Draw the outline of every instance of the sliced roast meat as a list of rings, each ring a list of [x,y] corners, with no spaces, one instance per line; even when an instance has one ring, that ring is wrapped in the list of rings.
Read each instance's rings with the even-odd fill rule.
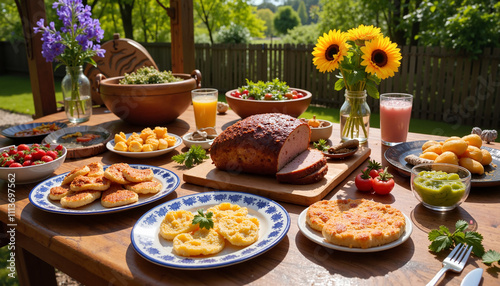
[[[276,175],[277,180],[281,182],[285,182],[299,178],[301,178],[313,173],[322,167],[326,165],[327,162],[325,157],[322,152],[316,149],[309,149],[301,153],[290,162],[281,169]]]
[[[312,173],[304,177],[290,179],[285,181],[280,181],[283,183],[287,183],[291,184],[300,185],[312,184],[318,182],[324,178],[324,177],[328,172],[328,165],[324,165],[324,166]]]

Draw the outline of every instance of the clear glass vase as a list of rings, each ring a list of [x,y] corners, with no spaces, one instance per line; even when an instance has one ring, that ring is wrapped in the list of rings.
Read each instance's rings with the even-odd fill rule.
[[[65,112],[69,121],[72,123],[81,123],[89,120],[89,119],[92,114],[92,102],[90,90],[90,83],[87,77],[84,75],[82,66],[74,66],[76,67],[66,66],[66,74],[61,83],[64,100],[64,104]]]
[[[353,139],[357,139],[360,143],[364,143],[368,141],[370,122],[369,124],[371,112],[366,100],[367,95],[366,90],[360,91],[353,91],[345,90],[345,101],[340,110],[340,119],[341,127],[340,129],[342,142]]]

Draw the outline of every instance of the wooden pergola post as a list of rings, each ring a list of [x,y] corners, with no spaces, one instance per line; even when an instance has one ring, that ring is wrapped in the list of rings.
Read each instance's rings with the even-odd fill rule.
[[[170,0],[170,7],[167,11],[171,21],[171,48],[172,68],[172,72],[177,73],[185,73],[190,74],[195,68],[194,30],[193,7],[193,0]]]
[[[45,5],[43,0],[15,0],[20,16],[22,23],[25,41],[28,64],[35,109],[35,118],[37,118],[57,112],[55,93],[54,80],[52,64],[46,61],[41,54],[42,48],[41,34],[34,34],[33,29],[40,18],[46,18]]]

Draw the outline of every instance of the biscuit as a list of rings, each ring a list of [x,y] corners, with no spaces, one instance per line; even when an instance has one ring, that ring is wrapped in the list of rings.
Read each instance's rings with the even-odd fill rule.
[[[113,182],[120,184],[127,184],[131,182],[127,181],[123,175],[122,171],[127,168],[130,168],[128,164],[124,163],[116,163],[118,164],[113,164],[106,169],[104,173],[104,177]]]
[[[120,185],[116,184],[112,184],[110,188],[102,193],[101,200],[101,205],[107,208],[111,208],[130,204],[134,203],[138,201],[138,194],[132,191],[126,190]]]
[[[182,233],[176,236],[173,241],[173,248],[175,252],[179,255],[187,257],[194,256],[203,255],[207,255],[219,253],[223,249],[225,245],[225,241],[223,236],[218,233],[213,229],[208,230],[203,228],[198,230],[193,233]]]
[[[137,183],[134,183],[126,185],[125,184],[125,189],[133,191],[140,194],[157,193],[162,189],[162,184],[158,181],[155,180],[151,181]]]
[[[150,181],[153,179],[154,175],[153,171],[150,169],[141,169],[141,170],[130,167],[131,168],[126,168],[122,170],[123,175],[125,179],[131,182],[136,182],[134,183],[141,182]]]
[[[240,207],[239,205],[233,204],[226,202],[220,204],[219,205],[213,206],[207,209],[207,213],[212,212],[213,214],[212,219],[215,225],[222,218],[226,216],[246,216],[248,213],[248,209],[245,207]]]
[[[73,180],[70,185],[70,189],[73,191],[84,191],[88,190],[101,191],[107,190],[110,186],[111,185],[111,181],[103,177],[93,177],[81,176],[82,175],[78,176],[74,179]]]
[[[65,185],[63,185],[50,188],[49,197],[51,200],[59,200],[69,194],[70,190],[70,186],[67,184]]]
[[[194,217],[193,213],[185,210],[180,210],[176,211],[169,211],[166,215],[161,224],[160,229],[160,234],[164,239],[172,241],[178,234],[190,232],[198,228],[198,224],[192,224]]]
[[[104,172],[102,163],[98,162],[93,162],[87,165],[87,166],[89,169],[90,170],[88,174],[86,174],[86,176],[91,177],[100,177],[104,176]]]
[[[61,185],[70,184],[73,180],[73,179],[77,177],[77,176],[89,174],[90,170],[88,166],[84,166],[82,167],[76,168],[71,171],[66,175],[61,184]]]
[[[259,223],[258,219],[254,218],[250,218],[245,216],[225,216],[219,220],[218,225],[218,232],[233,245],[240,246],[246,246],[251,244],[258,240],[259,234]]]
[[[362,199],[351,201],[358,203],[345,211],[334,213],[330,219],[324,224],[322,233],[326,241],[333,244],[353,248],[360,248],[364,249],[378,246],[390,243],[398,239],[404,232],[406,224],[404,215],[398,210],[388,205]]]
[[[101,196],[101,192],[99,191],[85,191],[81,192],[72,192],[60,200],[61,206],[65,208],[76,208],[90,204]]]

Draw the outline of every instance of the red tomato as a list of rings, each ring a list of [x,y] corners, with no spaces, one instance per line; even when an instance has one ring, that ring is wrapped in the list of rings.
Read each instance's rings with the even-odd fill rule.
[[[6,158],[8,159],[4,161],[2,165],[3,167],[7,167],[11,165],[11,164],[16,162],[15,161],[14,159],[10,159]]]
[[[17,162],[15,162],[11,164],[10,163],[9,168],[11,168],[22,167],[23,165]]]
[[[44,156],[46,155],[46,152],[42,150],[40,150],[36,151],[36,152],[32,154],[34,160],[39,160]]]
[[[287,94],[286,92],[284,96],[289,99],[293,99],[293,94],[289,92]]]
[[[256,99],[252,96],[248,97],[247,99],[251,100],[255,100]]]
[[[298,95],[298,92],[295,90],[291,90],[292,95]]]
[[[369,174],[369,172],[365,170],[358,174],[355,179],[355,184],[358,190],[361,191],[370,191],[372,188],[373,180]]]
[[[47,155],[53,158],[54,160],[58,158],[58,155],[56,151],[55,151],[50,150],[46,152],[46,156]]]
[[[270,93],[266,93],[264,97],[265,100],[271,100],[273,96],[274,95]]]
[[[46,155],[42,157],[41,156],[41,161],[46,162],[50,162],[54,160],[51,156]]]
[[[17,148],[17,151],[25,151],[30,150],[30,147],[28,145],[24,144],[20,144]]]
[[[243,95],[248,95],[249,93],[249,91],[248,90],[244,90],[240,93]]]
[[[46,144],[45,146],[46,148],[50,148],[52,146],[50,144]]]
[[[24,156],[24,160],[26,161],[30,161],[33,160],[33,156],[31,154],[27,154]]]
[[[30,160],[25,160],[22,165],[25,166],[30,166],[32,163],[32,161]]]
[[[233,96],[239,98],[241,98],[241,93],[239,91],[235,91],[230,94]]]
[[[374,179],[373,180],[373,189],[375,193],[381,195],[385,195],[390,193],[394,187],[395,183],[394,184],[393,176],[389,173],[387,171],[387,166],[383,172],[379,174],[379,176]]]
[[[17,150],[13,147],[11,148],[10,148],[8,152],[10,152],[7,154],[11,155],[13,155],[17,154]]]
[[[9,157],[9,154],[7,152],[3,152],[5,153],[2,153],[2,157],[4,158]]]
[[[62,151],[63,150],[63,146],[61,145],[57,145],[59,146],[56,146],[54,150],[57,151]]]
[[[369,163],[368,167],[365,167],[364,170],[370,170],[370,176],[373,178],[375,178],[379,176],[379,172],[380,173],[384,171],[382,168],[381,164],[377,162],[374,160],[370,160]]]

